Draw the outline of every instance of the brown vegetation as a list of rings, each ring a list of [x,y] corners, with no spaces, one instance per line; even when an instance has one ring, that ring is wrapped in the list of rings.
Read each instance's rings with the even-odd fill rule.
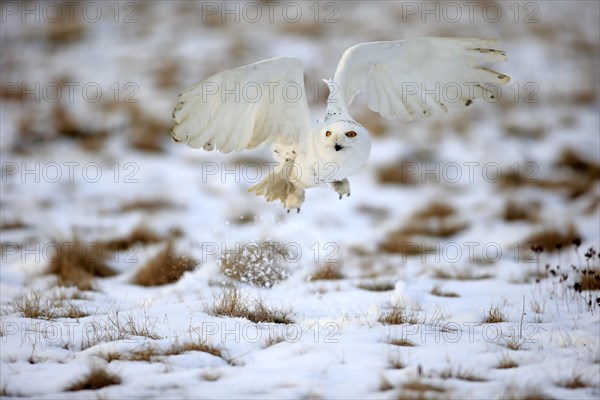
[[[340,263],[326,263],[317,267],[317,268],[308,278],[309,281],[326,280],[339,280],[345,278],[340,271],[341,267]]]
[[[415,324],[419,323],[415,310],[408,311],[404,306],[399,305],[395,305],[382,311],[378,319],[379,322],[385,325]]]
[[[146,286],[155,286],[173,283],[179,280],[184,273],[195,269],[200,262],[188,256],[177,254],[175,250],[173,241],[169,241],[164,249],[153,258],[148,261],[145,266],[140,269],[134,277],[133,282],[139,285]]]
[[[437,202],[433,202],[413,215],[403,227],[395,231],[390,232],[387,237],[380,245],[380,250],[391,253],[395,253],[409,255],[418,255],[431,253],[435,251],[435,247],[429,242],[418,237],[444,238],[448,238],[462,231],[468,227],[468,224],[458,220],[456,210],[451,206],[445,203]]]
[[[573,225],[569,225],[566,229],[559,230],[559,229],[552,228],[541,230],[531,234],[522,241],[522,247],[529,250],[532,246],[539,247],[544,251],[553,252],[573,243],[574,240],[581,238],[575,227]]]
[[[128,235],[121,237],[112,239],[102,242],[102,246],[106,249],[112,251],[121,251],[126,250],[138,243],[143,245],[161,242],[164,238],[160,236],[148,228],[140,225],[133,229]]]
[[[119,384],[121,383],[121,380],[118,376],[108,372],[104,367],[94,366],[84,378],[70,386],[67,390],[69,391],[92,390],[97,390],[107,386]]]
[[[51,274],[57,275],[59,284],[67,286],[75,286],[82,290],[88,290],[92,289],[92,282],[97,277],[108,277],[113,276],[117,273],[107,265],[106,261],[108,253],[102,250],[101,246],[92,242],[86,244],[76,237],[68,241],[53,241],[56,245],[56,251],[50,262],[47,272]]]
[[[216,297],[212,306],[208,308],[207,312],[212,315],[244,318],[256,323],[279,323],[288,324],[293,322],[290,318],[291,311],[287,310],[278,310],[266,305],[262,299],[254,299],[250,305],[247,299],[242,298],[242,294],[236,287],[222,289],[221,293]]]

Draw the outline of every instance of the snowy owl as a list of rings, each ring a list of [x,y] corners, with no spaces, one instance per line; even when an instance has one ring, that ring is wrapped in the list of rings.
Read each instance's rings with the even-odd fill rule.
[[[485,38],[417,38],[404,40],[361,43],[349,48],[344,52],[333,78],[325,80],[329,90],[326,112],[323,120],[311,120],[305,93],[303,71],[300,60],[288,57],[273,58],[219,73],[188,88],[181,93],[172,115],[176,123],[171,132],[173,139],[194,148],[215,149],[225,153],[255,148],[262,144],[269,144],[277,166],[263,179],[248,190],[264,197],[269,201],[279,200],[288,211],[296,208],[299,213],[307,188],[331,186],[341,197],[350,195],[349,177],[367,162],[371,147],[369,132],[349,115],[348,108],[358,93],[365,92],[369,108],[387,119],[410,120],[468,106],[477,98],[494,99],[499,85],[510,81],[508,76],[483,67],[480,63],[507,60],[505,53],[491,47],[497,40]]]

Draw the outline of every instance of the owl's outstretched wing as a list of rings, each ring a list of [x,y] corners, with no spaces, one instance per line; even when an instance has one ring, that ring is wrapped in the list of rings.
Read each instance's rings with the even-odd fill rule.
[[[347,49],[341,59],[332,82],[328,82],[332,93],[328,101],[339,102],[338,110],[347,113],[347,108],[359,92],[366,92],[368,105],[371,110],[388,119],[412,120],[419,117],[445,112],[450,107],[458,108],[468,106],[477,98],[484,98],[491,102],[495,100],[494,84],[505,84],[511,79],[507,76],[484,67],[480,63],[508,60],[505,53],[491,47],[497,40],[482,38],[418,38],[395,41],[363,43]]]
[[[191,147],[208,150],[217,149],[224,153],[254,148],[265,142],[288,144],[300,141],[298,137],[310,127],[310,115],[306,100],[302,66],[299,60],[294,58],[281,57],[267,60],[219,73],[188,88],[180,94],[180,102],[172,112],[176,123],[171,132],[174,140],[187,143]]]

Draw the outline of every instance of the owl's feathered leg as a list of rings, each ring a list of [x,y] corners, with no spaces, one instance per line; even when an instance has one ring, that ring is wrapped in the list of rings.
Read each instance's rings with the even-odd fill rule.
[[[265,197],[267,201],[279,200],[288,212],[292,209],[297,209],[299,213],[302,204],[305,198],[305,193],[304,189],[290,182],[286,174],[279,169],[275,169],[265,178],[258,183],[250,188],[249,191]]]
[[[339,199],[342,199],[343,195],[351,196],[350,195],[350,185],[348,179],[344,178],[343,180],[339,181],[334,181],[331,183],[331,187],[339,194]]]
[[[294,186],[294,190],[289,193],[286,199],[285,204],[288,214],[291,209],[296,209],[299,214],[301,206],[304,201],[305,197],[305,190]]]

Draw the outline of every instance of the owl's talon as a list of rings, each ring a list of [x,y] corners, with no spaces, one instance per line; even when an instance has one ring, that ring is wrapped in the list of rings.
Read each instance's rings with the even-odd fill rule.
[[[344,195],[349,196],[350,194],[350,185],[348,179],[344,178],[343,180],[339,181],[334,181],[331,183],[331,187],[338,193],[340,201],[342,199]]]

